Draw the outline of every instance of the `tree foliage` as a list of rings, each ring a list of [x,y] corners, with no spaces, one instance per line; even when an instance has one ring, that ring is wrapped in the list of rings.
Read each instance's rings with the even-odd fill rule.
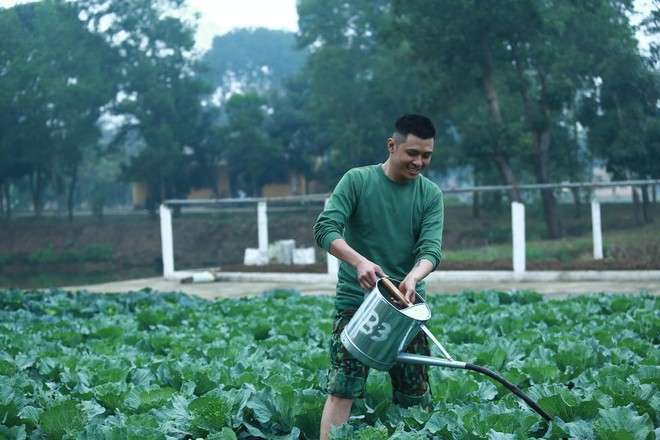
[[[183,198],[191,188],[205,186],[211,179],[209,173],[215,158],[212,133],[213,110],[202,105],[202,98],[211,92],[210,85],[198,76],[199,67],[191,54],[194,43],[193,34],[194,29],[175,17],[184,5],[182,0],[140,1],[116,0],[112,2],[92,0],[78,0],[90,27],[102,32],[108,42],[120,55],[123,75],[120,84],[121,94],[111,111],[125,119],[116,143],[138,141],[142,148],[131,157],[123,170],[123,178],[128,182],[146,182],[148,189],[147,209],[153,214],[158,203],[168,198]],[[103,23],[109,23],[106,29],[102,29]]]
[[[283,156],[281,145],[268,139],[266,133],[266,99],[254,93],[234,94],[226,104],[226,112],[228,119],[228,124],[221,129],[221,138],[224,156],[230,165],[230,178],[232,182],[232,187],[249,196],[261,196],[261,186],[267,183],[276,182],[287,176],[287,169]]]
[[[236,29],[226,34],[214,37],[211,49],[205,53],[202,59],[208,69],[205,75],[220,91],[221,101],[228,99],[232,93],[257,93],[263,95],[267,95],[277,88],[281,88],[284,79],[300,69],[304,61],[305,52],[296,50],[294,33],[288,32],[258,28],[256,29]]]
[[[309,96],[304,108],[309,123],[311,142],[320,150],[323,160],[317,170],[325,183],[332,186],[348,168],[386,160],[386,139],[392,132],[394,119],[405,109],[415,108],[430,113],[437,113],[437,108],[432,108],[426,100],[427,85],[413,81],[403,61],[402,52],[406,48],[391,48],[384,44],[382,30],[391,20],[389,1],[363,1],[343,2],[325,1],[303,1],[298,4],[299,22],[299,46],[309,48],[311,52],[301,76],[308,84]]]
[[[74,2],[47,0],[1,11],[4,38],[1,50],[7,66],[0,78],[9,98],[3,101],[2,136],[0,154],[12,156],[12,166],[0,170],[0,181],[7,201],[11,180],[29,177],[36,214],[40,212],[44,192],[50,184],[58,193],[67,187],[69,212],[73,210],[73,194],[80,165],[90,149],[97,146],[100,138],[99,116],[113,114],[123,121],[114,144],[130,143],[134,153],[126,162],[124,177],[127,181],[146,181],[151,188],[150,208],[165,198],[185,195],[191,187],[207,185],[210,166],[218,157],[213,138],[213,109],[202,104],[202,98],[210,93],[211,87],[199,77],[197,64],[192,55],[193,29],[175,16],[184,5],[183,1],[78,0]]]
[[[385,93],[389,86],[408,92],[408,100],[395,100],[399,112],[424,111],[439,120],[443,128],[438,141],[443,160],[472,165],[477,182],[484,184],[497,175],[500,183],[512,185],[531,179],[540,184],[577,177],[586,157],[583,145],[596,148],[578,117],[585,94],[604,91],[618,81],[614,73],[626,68],[644,72],[643,58],[638,55],[633,31],[626,14],[631,11],[632,2],[625,0],[526,2],[469,0],[397,1],[343,3],[327,0],[308,0],[299,4],[301,34],[300,43],[314,48],[306,71],[311,79],[312,120],[339,127],[325,130],[325,134],[338,133],[343,129],[354,137],[372,127],[369,123],[373,115],[384,116],[370,100],[368,112],[357,104],[370,88]],[[368,143],[334,144],[329,141],[328,150],[338,153],[330,159],[341,168],[362,163],[356,153],[371,148]],[[541,194],[549,237],[563,235],[552,190],[542,190]],[[396,73],[398,80],[380,83],[378,78],[386,77],[386,66]],[[632,112],[624,112],[624,123],[629,124],[635,119]],[[520,194],[511,190],[510,199],[519,200]],[[657,100],[652,96],[647,102],[657,108]],[[636,83],[646,91],[651,83]],[[618,164],[629,170],[629,165],[617,160]],[[389,57],[390,64],[376,62]],[[613,57],[613,53],[626,57]]]
[[[57,192],[67,192],[67,205],[71,217],[73,195],[79,167],[85,155],[96,147],[100,133],[96,124],[102,108],[113,96],[116,91],[114,76],[114,55],[99,37],[89,32],[77,17],[77,11],[70,5],[58,2],[46,1],[22,5],[0,12],[4,37],[0,46],[5,64],[0,80],[2,92],[2,129],[0,137],[0,154],[7,155],[0,169],[0,182],[7,188],[10,179],[28,177],[36,216],[41,213],[45,189],[53,183]]]
[[[588,179],[594,162],[604,162],[616,178],[657,178],[660,150],[658,56],[657,40],[645,54],[639,51],[629,16],[633,0],[548,1],[478,0],[352,0],[299,0],[299,33],[242,29],[217,37],[200,64],[193,51],[194,25],[180,19],[186,0],[47,0],[0,11],[0,54],[3,64],[0,80],[0,186],[7,208],[12,183],[30,179],[37,213],[46,190],[68,195],[70,209],[81,162],[98,149],[100,115],[114,114],[118,136],[110,145],[126,156],[123,177],[127,181],[145,181],[150,188],[149,209],[166,198],[183,197],[193,188],[213,185],[212,167],[221,160],[229,165],[234,194],[259,195],[263,184],[284,181],[292,170],[332,187],[347,168],[385,160],[385,141],[398,114],[413,111],[429,114],[437,123],[439,130],[432,170],[436,175],[456,166],[470,168],[474,184],[510,184]],[[552,190],[542,190],[541,196],[549,237],[562,235]],[[640,23],[647,34],[658,36],[658,14],[655,10]],[[521,195],[511,190],[510,199],[519,200]]]

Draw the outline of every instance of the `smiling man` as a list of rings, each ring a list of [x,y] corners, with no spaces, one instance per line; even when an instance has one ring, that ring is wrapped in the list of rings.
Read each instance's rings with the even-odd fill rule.
[[[340,340],[340,334],[362,302],[366,293],[373,289],[379,276],[401,280],[400,289],[410,301],[416,292],[424,297],[425,285],[423,279],[437,267],[440,261],[443,221],[443,196],[438,186],[421,174],[429,164],[434,150],[436,128],[428,117],[418,114],[405,114],[396,121],[393,135],[387,139],[388,159],[383,163],[349,170],[338,183],[327,205],[314,226],[314,233],[317,244],[341,261],[336,289],[334,322],[330,348],[331,364],[328,374],[328,396],[323,413],[320,438],[325,440],[332,427],[340,425],[348,420],[353,400],[364,396],[369,368],[347,352]],[[395,364],[389,372],[392,379],[394,403],[407,407],[417,405],[427,407],[431,403],[430,388],[428,382],[428,365]],[[421,332],[412,340],[407,352],[430,355],[427,337]]]

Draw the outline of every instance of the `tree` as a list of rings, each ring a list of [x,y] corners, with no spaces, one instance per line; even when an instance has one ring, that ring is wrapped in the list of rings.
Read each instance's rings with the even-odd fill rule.
[[[221,101],[226,100],[233,92],[242,93],[253,92],[262,95],[266,95],[281,87],[284,79],[301,69],[307,53],[295,49],[295,39],[294,34],[290,32],[259,28],[257,29],[238,29],[221,36],[217,36],[213,39],[212,48],[203,55],[203,62],[207,65],[208,69],[204,76],[210,80],[220,91]]]
[[[66,21],[61,17],[50,23],[56,28],[46,27],[43,31],[57,46],[50,52],[52,56],[61,67],[63,74],[59,79],[65,87],[54,89],[52,98],[57,108],[57,117],[53,119],[51,137],[55,151],[53,163],[53,176],[56,182],[62,180],[62,187],[66,189],[66,203],[69,219],[73,219],[74,197],[80,168],[86,156],[94,155],[99,148],[100,130],[98,124],[103,108],[112,100],[117,92],[116,81],[118,74],[115,69],[117,54],[97,35],[91,34],[77,17],[77,11],[69,5],[62,11],[67,17]],[[68,20],[70,27],[64,25]]]
[[[230,178],[235,191],[239,189],[249,196],[261,196],[261,186],[267,183],[279,181],[287,174],[288,167],[284,159],[281,144],[268,139],[266,135],[266,100],[255,93],[233,94],[227,102],[225,107],[228,123],[222,129],[223,156],[231,166],[230,171]]]
[[[16,123],[20,117],[19,109],[13,102],[18,91],[24,89],[26,77],[20,73],[24,67],[23,57],[29,53],[27,31],[22,25],[15,11],[5,10],[0,10],[0,31],[3,35],[0,39],[0,59],[5,60],[5,73],[0,76],[0,186],[1,192],[0,199],[5,203],[0,203],[0,207],[4,209],[6,216],[11,216],[12,208],[11,190],[12,182],[25,175],[27,171],[25,164],[18,161],[20,150],[18,139],[19,134],[16,128]]]
[[[25,175],[29,178],[35,215],[41,215],[44,191],[50,183],[60,182],[56,189],[67,187],[67,203],[70,219],[73,211],[73,196],[78,168],[87,149],[93,148],[99,135],[96,124],[102,108],[115,94],[112,78],[113,55],[103,40],[89,32],[77,16],[77,12],[71,5],[56,1],[45,1],[15,7],[0,13],[5,24],[4,31],[13,33],[5,43],[3,53],[8,55],[5,72],[1,79],[7,97],[2,142],[4,151],[16,151],[10,162],[14,171],[7,176],[15,178]]]
[[[124,117],[124,124],[114,143],[131,142],[137,138],[142,149],[132,156],[124,167],[123,178],[129,181],[147,183],[149,190],[147,207],[154,216],[157,204],[168,198],[184,197],[191,188],[202,185],[201,181],[210,179],[200,178],[200,169],[195,167],[199,159],[213,157],[211,135],[213,128],[210,123],[214,109],[203,105],[203,98],[211,92],[211,86],[199,76],[200,66],[192,56],[194,29],[176,17],[184,5],[184,0],[116,0],[109,2],[102,0],[78,0],[78,5],[89,27],[103,35],[107,42],[117,49],[120,55],[120,67],[123,74],[120,84],[121,95],[112,111]],[[207,166],[201,170],[209,172]]]
[[[392,49],[383,44],[381,29],[390,20],[389,1],[364,1],[342,2],[327,0],[299,2],[298,9],[300,31],[298,37],[299,47],[309,49],[310,53],[302,73],[308,86],[309,97],[304,108],[309,144],[317,148],[320,166],[316,169],[326,185],[333,186],[348,168],[386,159],[385,141],[396,117],[403,113],[415,110],[430,113],[437,113],[426,99],[426,85],[410,81],[404,61],[405,47]]]
[[[602,81],[594,85],[594,89],[582,100],[581,122],[589,128],[589,140],[595,145],[600,156],[604,159],[608,171],[612,173],[615,179],[657,179],[660,175],[660,107],[660,77],[655,69],[636,53],[626,50],[612,51],[610,68],[603,74]],[[646,187],[642,187],[642,214],[639,220],[644,223],[652,222],[649,206],[649,199]],[[635,207],[639,200],[635,196]]]
[[[503,183],[514,186],[519,164],[532,163],[531,171],[537,183],[545,183],[564,176],[551,175],[553,151],[553,131],[566,129],[566,117],[571,120],[579,90],[603,74],[603,60],[607,60],[612,42],[622,39],[633,41],[632,31],[624,13],[632,7],[629,1],[607,1],[579,2],[565,1],[539,2],[491,1],[475,0],[459,2],[448,0],[394,2],[393,8],[396,19],[390,31],[390,40],[404,38],[411,48],[408,62],[425,66],[427,80],[442,82],[437,100],[453,104],[457,102],[472,103],[476,88],[481,90],[482,99],[468,120],[451,119],[466,141],[464,145],[480,149],[499,170]],[[562,233],[554,196],[551,190],[545,188],[541,193],[546,223],[550,238],[560,237]],[[514,190],[509,196],[514,200],[520,199]]]
[[[295,171],[310,176],[310,152],[314,147],[309,143],[304,107],[308,94],[307,82],[299,73],[307,53],[295,48],[294,33],[261,29],[240,29],[214,38],[212,48],[202,57],[209,69],[203,75],[212,80],[217,88],[213,102],[220,102],[222,112],[220,134],[224,157],[231,165],[230,175],[235,191],[239,190],[251,194],[260,194],[262,184],[287,181],[289,171]],[[256,161],[255,169],[263,169],[257,174],[234,164],[243,163],[231,159],[246,157],[245,147],[251,149],[247,156]],[[247,139],[236,134],[244,131],[248,134]],[[250,133],[250,125],[255,132]],[[259,165],[265,161],[266,166]]]
[[[179,77],[177,70],[158,63],[151,64],[145,60],[139,70],[134,72],[136,99],[123,102],[116,109],[132,116],[134,122],[125,126],[124,131],[137,130],[143,142],[143,149],[136,155],[130,158],[129,165],[125,168],[124,177],[130,181],[147,181],[150,190],[149,209],[153,214],[158,203],[168,198],[183,198],[196,183],[191,178],[196,175],[193,169],[195,154],[204,144],[203,134],[211,128],[203,124],[209,120],[205,116],[205,109],[200,105],[201,97],[209,91],[207,85],[194,78]]]
[[[290,170],[300,173],[310,180],[318,177],[316,165],[316,158],[321,154],[312,140],[311,126],[305,112],[305,106],[309,98],[309,82],[302,74],[296,74],[283,80],[284,93],[269,94],[272,111],[266,119],[266,134],[274,143],[281,144],[283,159]]]

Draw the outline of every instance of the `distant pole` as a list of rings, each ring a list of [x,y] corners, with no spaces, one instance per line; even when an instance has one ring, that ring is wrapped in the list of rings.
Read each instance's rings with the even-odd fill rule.
[[[164,279],[170,279],[174,278],[174,262],[173,243],[172,220],[171,210],[166,205],[162,204],[160,206],[160,217],[161,239],[162,250],[163,272]]]
[[[601,226],[601,214],[600,203],[595,198],[591,203],[592,226],[593,240],[593,251],[594,259],[599,260],[603,259],[602,227]]]
[[[525,205],[519,202],[512,202],[512,224],[513,246],[513,268],[514,274],[523,274],[525,271],[526,262],[525,223]]]
[[[333,275],[337,275],[338,273],[339,264],[339,260],[334,256],[329,253],[327,255],[327,270],[328,274]],[[325,201],[325,205],[326,207],[330,199],[328,197]]]
[[[267,260],[268,256],[268,239],[269,241],[268,232],[267,205],[267,202],[261,200],[258,204],[258,246],[260,254]]]

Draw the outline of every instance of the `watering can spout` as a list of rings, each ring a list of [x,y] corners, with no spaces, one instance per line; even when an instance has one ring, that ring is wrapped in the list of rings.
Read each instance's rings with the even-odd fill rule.
[[[415,364],[423,364],[444,367],[470,370],[486,375],[499,382],[523,400],[549,422],[552,418],[531,399],[515,386],[499,375],[483,367],[469,363],[454,360],[425,325],[431,314],[430,309],[424,300],[418,294],[414,305],[408,302],[396,286],[388,278],[381,278],[344,329],[341,334],[341,340],[345,348],[356,358],[370,367],[380,370],[388,370],[396,362]],[[403,352],[421,328],[438,347],[447,359],[443,359]],[[396,298],[394,303],[385,296]],[[402,304],[408,307],[401,308]],[[383,287],[381,292],[379,284]]]
[[[531,408],[548,421],[553,421],[552,417],[545,412],[539,405],[517,387],[499,375],[483,367],[470,363],[441,359],[428,356],[405,353],[401,353],[396,357],[397,362],[413,364],[422,364],[435,366],[471,370],[486,375],[499,382],[527,403]]]
[[[397,356],[396,361],[399,362],[411,364],[422,364],[435,366],[452,368],[461,369],[465,369],[467,363],[453,360],[449,360],[427,356],[408,353],[402,353]]]

